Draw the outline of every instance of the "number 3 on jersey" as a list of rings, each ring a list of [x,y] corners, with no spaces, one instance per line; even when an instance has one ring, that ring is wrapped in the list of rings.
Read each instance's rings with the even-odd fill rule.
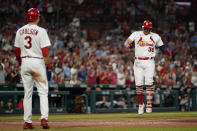
[[[150,52],[154,52],[154,48],[150,47],[149,47],[148,51]]]
[[[23,46],[27,49],[30,49],[32,47],[32,43],[31,42],[32,38],[30,36],[26,36],[25,39],[27,41],[27,45],[25,45]]]

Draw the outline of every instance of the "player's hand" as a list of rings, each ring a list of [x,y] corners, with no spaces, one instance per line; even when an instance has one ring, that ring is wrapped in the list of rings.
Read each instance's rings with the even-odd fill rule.
[[[133,47],[129,44],[126,45],[126,50],[128,50],[132,48]]]
[[[168,59],[172,59],[172,55],[169,50],[166,50],[166,52]]]
[[[23,59],[19,56],[16,57],[16,58],[18,62],[19,66],[21,66],[22,60]]]
[[[166,53],[170,58],[172,55],[169,50],[166,50]]]
[[[51,63],[51,58],[48,56],[42,58],[44,59],[46,65]]]
[[[167,57],[167,59],[172,60],[172,55],[169,50],[166,50],[165,53]]]

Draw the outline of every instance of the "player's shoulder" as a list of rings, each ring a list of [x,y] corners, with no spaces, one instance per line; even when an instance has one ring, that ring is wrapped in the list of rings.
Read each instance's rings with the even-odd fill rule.
[[[37,25],[37,28],[41,31],[46,32],[46,29]]]
[[[132,34],[135,35],[142,34],[144,32],[140,31],[133,31]]]
[[[37,25],[37,30],[38,30],[40,35],[46,34],[47,32],[48,31],[44,28]]]
[[[155,37],[159,37],[158,38],[160,37],[159,34],[155,33],[156,32],[151,32],[150,34]]]
[[[138,31],[133,31],[133,33],[138,33],[136,34],[141,33],[142,33],[142,31],[136,30]]]

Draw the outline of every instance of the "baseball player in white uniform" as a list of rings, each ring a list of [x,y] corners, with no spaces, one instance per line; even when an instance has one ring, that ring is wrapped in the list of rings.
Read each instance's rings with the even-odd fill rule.
[[[151,32],[152,27],[152,23],[148,20],[145,20],[142,26],[142,31],[136,31],[131,34],[125,42],[124,45],[125,45],[127,50],[132,47],[132,43],[134,42],[135,46],[135,55],[134,70],[136,89],[139,106],[138,110],[138,114],[143,114],[144,112],[144,108],[145,106],[143,102],[143,85],[146,85],[146,97],[147,99],[146,110],[147,114],[152,112],[152,99],[154,91],[153,82],[153,78],[155,67],[154,57],[156,56],[155,47],[159,47],[163,53],[168,53],[166,54],[171,55],[170,53],[165,47],[162,41],[160,36],[158,34]]]
[[[28,10],[27,14],[27,18],[28,24],[17,30],[15,40],[15,55],[18,61],[21,66],[21,75],[24,87],[24,99],[23,103],[24,107],[24,124],[23,128],[26,129],[33,129],[32,122],[31,117],[32,119],[32,96],[34,83],[37,88],[40,99],[41,121],[41,126],[45,129],[49,129],[49,126],[47,122],[49,110],[48,101],[48,83],[46,73],[45,60],[49,58],[49,53],[48,48],[51,44],[47,33],[45,29],[40,27],[37,25],[39,22],[40,18],[40,14],[39,10],[35,8],[32,8]]]

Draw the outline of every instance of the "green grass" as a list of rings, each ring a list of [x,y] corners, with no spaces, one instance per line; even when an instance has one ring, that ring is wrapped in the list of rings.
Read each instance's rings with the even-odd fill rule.
[[[136,113],[114,113],[98,114],[68,114],[62,115],[64,114],[58,115],[49,115],[49,119],[90,119],[109,118],[132,118],[155,117],[197,117],[197,112],[169,112],[171,113],[165,112],[161,112],[163,113],[155,113],[139,115]],[[23,118],[22,114],[17,116],[0,116],[0,120],[22,120]],[[40,116],[38,115],[33,115],[33,118],[31,119],[35,120],[39,119]]]
[[[47,131],[196,131],[197,129],[197,128],[121,128],[117,129],[110,128],[106,129],[51,129]],[[44,131],[44,129],[40,130],[36,129],[38,130],[35,129],[32,131]],[[3,131],[9,131],[7,130],[0,130]],[[13,130],[16,131],[22,131],[20,130]],[[25,130],[27,131],[31,131],[33,130]]]

